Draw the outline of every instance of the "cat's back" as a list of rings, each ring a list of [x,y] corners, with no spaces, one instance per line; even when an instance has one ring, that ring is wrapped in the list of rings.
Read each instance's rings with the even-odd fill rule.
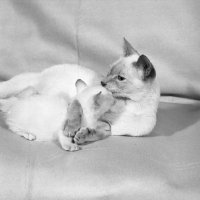
[[[73,79],[72,80],[77,78],[77,77],[81,75],[84,78],[88,78],[88,80],[86,80],[86,83],[90,83],[91,79],[93,79],[95,77],[97,78],[98,76],[96,72],[90,69],[79,65],[73,64],[62,64],[60,65],[56,65],[52,67],[48,68],[43,71],[43,73],[45,77],[52,76],[52,73],[55,76],[59,76],[61,78],[66,78],[66,75],[70,75],[70,77],[69,78]]]
[[[61,65],[57,65],[50,68],[45,69],[42,73],[41,76],[40,84],[38,86],[41,91],[41,87],[44,93],[52,94],[65,93],[71,98],[75,96],[77,92],[76,89],[75,84],[78,79],[80,79],[84,81],[88,86],[99,84],[102,77],[94,71],[88,68],[73,64],[65,64]]]

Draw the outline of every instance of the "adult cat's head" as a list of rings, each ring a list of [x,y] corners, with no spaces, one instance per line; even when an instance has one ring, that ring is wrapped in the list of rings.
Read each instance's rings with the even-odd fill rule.
[[[113,64],[112,63],[111,69],[108,73],[106,77],[101,81],[102,86],[103,86],[112,93],[114,97],[119,98],[121,97],[134,100],[138,100],[141,98],[152,89],[152,84],[154,81],[156,76],[156,72],[153,65],[152,64],[148,58],[144,55],[139,55],[139,54],[131,45],[125,38],[124,41],[124,55],[117,61]]]

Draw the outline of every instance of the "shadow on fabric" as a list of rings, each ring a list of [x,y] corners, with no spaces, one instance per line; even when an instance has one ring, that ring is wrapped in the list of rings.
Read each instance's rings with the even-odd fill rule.
[[[186,105],[181,104],[161,103],[158,110],[157,117],[157,123],[154,129],[150,135],[149,134],[150,137],[165,136],[170,136],[191,126],[199,121],[200,117],[200,104]]]

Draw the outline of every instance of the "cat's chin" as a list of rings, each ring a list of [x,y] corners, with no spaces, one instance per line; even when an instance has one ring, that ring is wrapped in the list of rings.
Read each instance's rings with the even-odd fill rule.
[[[125,96],[121,93],[108,89],[110,88],[104,87],[108,90],[106,91],[109,91],[115,99],[120,99],[129,100],[130,98]]]
[[[130,98],[123,95],[124,94],[112,92],[113,97],[116,99],[127,100],[132,100]]]
[[[120,93],[114,92],[116,91],[109,90],[109,89],[105,87],[112,95],[114,98],[121,97]]]

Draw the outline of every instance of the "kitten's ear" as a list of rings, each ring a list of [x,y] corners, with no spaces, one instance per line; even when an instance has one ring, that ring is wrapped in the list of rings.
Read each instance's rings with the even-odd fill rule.
[[[137,64],[138,67],[142,67],[143,68],[144,76],[144,80],[147,80],[149,78],[155,78],[156,74],[156,72],[154,68],[154,67],[150,61],[145,55],[141,55],[138,60],[136,64]]]
[[[93,99],[94,101],[94,105],[98,106],[99,107],[100,106],[102,101],[101,94],[103,92],[100,91],[99,93],[95,95]]]
[[[87,86],[85,82],[80,79],[78,79],[75,84],[76,85],[77,93],[78,95],[80,93],[87,88]]]
[[[124,37],[124,57],[127,57],[133,55],[138,55],[139,57],[139,54],[131,45]]]

